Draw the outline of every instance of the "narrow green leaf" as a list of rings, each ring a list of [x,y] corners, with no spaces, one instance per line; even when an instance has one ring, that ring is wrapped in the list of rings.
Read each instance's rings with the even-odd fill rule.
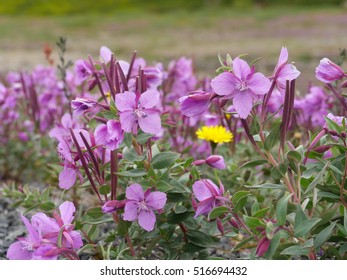
[[[249,161],[245,163],[238,168],[237,169],[236,171],[242,168],[246,168],[253,167],[257,166],[262,165],[268,162],[269,161],[262,159],[258,159],[260,160],[255,160]]]
[[[189,211],[186,212],[177,214],[173,212],[170,213],[167,217],[167,223],[170,224],[178,224],[182,222],[190,217],[193,217],[194,213],[195,212]]]
[[[299,245],[295,245],[287,248],[280,253],[283,255],[291,255],[300,256],[309,254],[310,250],[307,248],[303,248]]]
[[[288,164],[282,163],[275,166],[270,170],[270,175],[273,179],[278,180],[282,179],[285,175],[287,171],[288,167],[287,165]]]
[[[303,221],[295,227],[294,232],[295,237],[305,237],[318,223],[322,220],[319,218],[311,218],[313,219]]]
[[[221,216],[229,212],[230,211],[227,207],[223,206],[220,206],[215,208],[211,211],[210,212],[208,216],[208,219],[211,220],[216,219],[216,218]]]
[[[314,248],[317,249],[323,245],[330,237],[332,235],[332,231],[333,231],[336,225],[336,223],[333,223],[327,227],[317,234],[317,235],[314,241]]]
[[[117,175],[127,177],[141,177],[147,175],[147,171],[144,169],[138,168],[140,169],[134,169],[121,172],[116,173]]]
[[[187,234],[188,240],[192,243],[198,246],[207,248],[212,246],[216,245],[216,242],[208,235],[202,232],[193,230],[191,230],[187,232]]]
[[[256,229],[258,227],[264,227],[264,229],[266,225],[260,218],[252,217],[244,215],[243,218],[246,225],[252,229]]]
[[[321,180],[323,176],[326,172],[326,169],[329,167],[330,163],[329,161],[328,161],[323,168],[314,179],[309,185],[305,191],[304,194],[306,194],[310,191],[315,187],[317,186],[317,185]]]
[[[152,167],[155,169],[161,169],[166,168],[172,165],[180,156],[180,154],[179,153],[169,152],[161,152],[153,157],[151,163]]]
[[[110,193],[110,186],[108,185],[104,185],[100,187],[99,190],[100,194],[103,195],[108,195],[106,194]]]
[[[289,195],[283,196],[278,202],[276,208],[276,214],[275,212],[277,222],[279,226],[283,226],[285,224],[286,220],[287,213],[288,201],[292,195],[290,193]]]
[[[278,141],[280,137],[280,131],[281,123],[278,123],[274,124],[274,127],[266,138],[265,140],[264,147],[265,150],[270,151],[272,147],[274,147],[277,142],[278,144]]]
[[[280,184],[266,183],[260,185],[256,185],[250,186],[246,185],[244,186],[250,189],[279,189],[284,190],[286,189],[284,185]]]

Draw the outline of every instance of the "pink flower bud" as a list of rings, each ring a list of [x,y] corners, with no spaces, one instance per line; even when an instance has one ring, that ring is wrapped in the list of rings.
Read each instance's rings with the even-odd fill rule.
[[[217,219],[217,227],[221,234],[224,235],[224,228],[222,223],[220,219],[218,217]]]
[[[239,225],[235,218],[233,217],[229,220],[229,224],[233,226],[234,228],[239,229]]]
[[[317,152],[318,153],[323,153],[330,149],[332,147],[328,145],[321,145],[323,146],[319,146],[313,149],[313,151]]]
[[[102,207],[102,212],[105,213],[111,213],[119,209],[123,209],[124,208],[127,201],[125,200],[120,201],[118,200],[112,200],[105,202],[103,206]]]
[[[268,250],[271,242],[265,235],[259,242],[256,250],[256,254],[258,257],[262,257]]]
[[[213,156],[209,156],[206,160],[206,162],[208,165],[217,169],[225,169],[226,167],[225,162],[223,157],[219,155],[211,155]]]
[[[342,68],[331,61],[327,58],[323,58],[320,62],[319,66],[317,67],[315,72],[316,74],[316,78],[321,81],[325,83],[330,83],[341,79],[346,76]]]

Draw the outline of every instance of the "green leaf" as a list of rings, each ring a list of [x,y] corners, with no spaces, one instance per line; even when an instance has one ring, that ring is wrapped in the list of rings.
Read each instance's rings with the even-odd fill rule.
[[[308,255],[310,251],[308,248],[303,248],[299,245],[295,245],[287,248],[280,253],[283,255],[294,255],[299,256],[304,255]]]
[[[198,246],[208,248],[216,245],[216,242],[208,235],[202,232],[193,230],[191,230],[187,232],[187,234],[188,240],[192,243]]]
[[[147,175],[147,171],[145,169],[137,168],[139,169],[134,169],[121,172],[117,172],[116,174],[120,176],[129,177],[141,177]]]
[[[124,137],[123,142],[129,150],[131,148],[132,144],[132,134],[130,133],[124,133]]]
[[[319,218],[314,218],[307,220],[303,221],[295,227],[294,232],[295,237],[305,237],[318,223],[322,220]]]
[[[182,250],[185,252],[191,253],[195,253],[205,249],[205,247],[203,247],[196,245],[191,242],[188,242],[183,245]]]
[[[287,171],[288,165],[284,163],[282,163],[275,166],[273,167],[270,172],[270,175],[273,179],[278,180],[282,179],[285,175]]]
[[[173,190],[173,186],[172,186],[168,183],[165,181],[161,180],[156,183],[156,188],[157,190],[165,193],[171,190],[172,188]]]
[[[289,151],[286,155],[286,156],[288,160],[292,160],[296,163],[300,163],[302,158],[301,154],[297,151],[296,150],[293,150]]]
[[[342,127],[339,126],[336,122],[325,116],[324,117],[324,118],[326,121],[329,129],[332,130],[333,130],[339,133],[339,135],[342,131]]]
[[[232,201],[234,205],[234,210],[237,211],[243,208],[245,205],[247,201],[247,197],[251,195],[249,191],[237,191],[232,197]]]
[[[221,216],[229,212],[230,211],[227,207],[223,206],[220,206],[215,208],[211,211],[210,212],[208,216],[208,219],[211,220],[216,219],[216,218]]]
[[[268,211],[269,211],[270,207],[266,207],[266,208],[261,209],[257,211],[252,214],[253,217],[263,218]]]
[[[245,245],[254,240],[254,238],[255,237],[251,236],[247,238],[238,243],[234,248],[233,246],[232,252],[236,251],[241,248]]]
[[[323,176],[326,172],[326,169],[329,167],[330,163],[329,161],[328,161],[323,168],[314,179],[309,185],[305,191],[304,194],[306,194],[310,191],[315,187],[317,186],[317,185],[321,180]]]
[[[99,190],[100,194],[104,195],[108,195],[106,194],[110,193],[110,186],[108,185],[104,185],[100,187]]]
[[[51,210],[55,209],[55,204],[52,202],[46,201],[48,202],[45,202],[41,204],[40,203],[40,208],[44,211],[53,211]]]
[[[304,211],[302,210],[301,205],[298,204],[297,207],[297,211],[296,209],[295,215],[294,226],[295,228],[299,226],[303,221],[307,220],[307,217]]]
[[[330,237],[332,235],[332,231],[333,231],[336,225],[336,223],[333,223],[327,227],[317,234],[317,235],[314,241],[314,248],[317,249],[323,245]]]
[[[256,229],[258,227],[264,227],[264,229],[266,225],[260,218],[252,217],[244,215],[243,218],[246,225],[252,229]]]
[[[275,124],[274,123],[274,127],[266,138],[265,140],[264,147],[265,150],[270,151],[272,147],[274,147],[276,143],[278,143],[280,136],[280,128],[281,124],[280,122]]]
[[[255,115],[252,120],[252,122],[250,128],[250,134],[253,135],[259,134],[260,128],[260,123],[258,118],[257,115]]]
[[[250,186],[246,185],[244,186],[250,189],[279,189],[284,190],[286,189],[284,185],[282,184],[265,183],[260,185],[256,185]]]
[[[190,217],[191,217],[195,214],[194,213],[193,211],[185,211],[187,212],[177,214],[173,212],[170,213],[167,217],[167,223],[170,224],[178,224],[182,222]]]
[[[286,220],[287,213],[288,203],[289,198],[293,195],[290,194],[289,195],[283,196],[278,202],[276,208],[276,214],[275,212],[277,222],[279,226],[283,226],[285,224]]]
[[[180,156],[180,154],[179,153],[169,152],[161,152],[153,157],[151,161],[151,164],[154,169],[162,169],[171,166]]]
[[[105,214],[102,211],[101,207],[97,207],[89,209],[88,209],[86,213],[86,215],[91,217],[95,219],[102,217]]]
[[[257,166],[262,165],[268,162],[269,161],[262,159],[258,159],[260,160],[255,160],[249,161],[245,163],[238,168],[237,169],[236,171],[242,168],[247,168],[252,167],[250,168]]]
[[[345,207],[344,210],[344,224],[343,225],[346,232],[347,232],[347,210]]]
[[[142,133],[138,135],[137,138],[137,142],[141,144],[145,144],[143,143],[147,142],[147,140],[153,137],[154,135],[155,137],[155,135],[147,133]]]

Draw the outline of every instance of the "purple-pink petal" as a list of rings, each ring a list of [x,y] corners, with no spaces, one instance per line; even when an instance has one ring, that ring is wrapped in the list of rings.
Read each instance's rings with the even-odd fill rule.
[[[233,93],[235,89],[235,85],[237,81],[237,78],[232,73],[228,72],[224,72],[215,77],[211,82],[211,86],[214,91],[217,95],[220,95],[225,96],[233,94]]]
[[[55,219],[49,217],[45,214],[41,212],[40,212],[36,214],[31,218],[31,220],[32,224],[35,229],[36,230],[44,235],[48,234],[49,233],[58,233],[60,230],[60,228],[58,224]]]
[[[208,214],[211,210],[213,207],[213,206],[215,199],[212,197],[204,200],[199,203],[198,203],[195,215],[194,217],[196,217],[200,215]]]
[[[139,102],[140,103],[139,106],[140,108],[144,107],[145,108],[152,108],[156,106],[159,103],[160,99],[160,93],[156,90],[147,90],[140,95]]]
[[[128,111],[132,111],[136,108],[135,99],[136,101],[136,96],[134,92],[131,92],[127,91],[123,93],[121,93],[116,95],[115,99],[115,103],[116,107],[120,112]]]
[[[153,209],[158,210],[162,209],[165,205],[167,200],[167,196],[165,193],[157,191],[150,193],[145,199],[146,205]]]
[[[71,168],[66,165],[65,164],[63,169],[59,174],[59,187],[63,189],[69,189],[75,184],[77,176],[76,171],[74,168]]]
[[[139,212],[138,218],[138,222],[140,226],[141,227],[147,231],[152,231],[154,228],[154,224],[155,226],[156,219],[155,215],[152,210],[147,210],[149,211],[143,210]]]
[[[233,97],[233,105],[237,113],[239,114],[240,118],[245,119],[247,118],[251,111],[253,106],[252,97],[248,94],[240,92]]]
[[[137,219],[138,213],[138,202],[131,200],[126,203],[124,209],[123,219],[127,221],[133,221]]]
[[[259,73],[255,73],[249,81],[248,79],[247,85],[248,87],[254,94],[259,95],[263,95],[267,93],[268,92],[271,85],[271,83],[269,79],[267,78],[262,74],[258,72]]]
[[[133,131],[134,130],[134,126],[136,121],[133,111],[125,111],[127,112],[122,112],[120,115],[120,120],[121,126],[124,131],[129,133]]]
[[[128,187],[127,186],[126,193],[126,198],[130,200],[134,200],[139,202],[140,201],[144,200],[144,192],[142,186],[138,184],[133,184]]]
[[[10,260],[28,260],[32,259],[32,257],[33,251],[28,251],[26,247],[24,247],[21,241],[17,241],[10,245],[10,247],[8,248],[6,257]]]
[[[73,203],[68,201],[66,201],[59,206],[60,215],[65,225],[67,225],[71,224],[73,219],[74,219],[74,213],[76,210],[76,209]]]
[[[247,76],[251,73],[251,69],[246,61],[237,57],[233,61],[233,67],[232,65],[234,75],[241,80],[246,80]]]
[[[195,197],[200,201],[202,201],[211,197],[214,197],[215,194],[219,192],[218,188],[211,180],[207,179],[202,179],[204,180],[199,180],[194,183],[193,186],[192,186]],[[208,183],[210,186],[209,188],[207,185]],[[212,190],[211,188],[212,186]]]
[[[156,134],[160,132],[161,130],[161,121],[159,113],[154,113],[150,112],[150,109],[146,109],[148,110],[144,110],[147,116],[142,118],[139,118],[138,121],[139,126],[143,131],[147,133]]]

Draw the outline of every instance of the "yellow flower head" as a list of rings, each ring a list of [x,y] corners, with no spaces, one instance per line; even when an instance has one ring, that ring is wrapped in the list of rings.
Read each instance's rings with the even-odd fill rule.
[[[227,143],[232,141],[233,139],[233,134],[229,131],[227,131],[225,127],[221,126],[203,126],[203,127],[199,129],[196,133],[196,134],[198,138],[216,143]]]

